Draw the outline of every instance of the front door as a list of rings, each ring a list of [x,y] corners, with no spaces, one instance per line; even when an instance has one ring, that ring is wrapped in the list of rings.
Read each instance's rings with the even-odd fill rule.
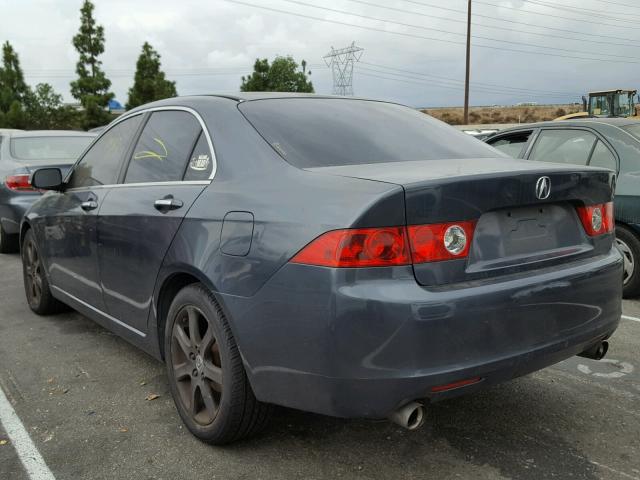
[[[157,276],[165,255],[189,208],[209,182],[214,160],[200,122],[190,112],[178,110],[160,110],[152,113],[132,153],[122,184],[115,187],[101,207],[98,226],[99,266],[105,304],[110,315],[143,333],[147,331],[147,319]]]
[[[51,210],[55,215],[48,216],[44,231],[45,239],[43,243],[45,258],[49,259],[49,270],[52,287],[74,297],[78,300],[100,310],[104,310],[104,306],[97,267],[97,220],[100,210],[112,187],[117,181],[123,161],[141,121],[142,116],[138,115],[120,122],[104,133],[92,146],[75,166],[63,192],[51,197]]]

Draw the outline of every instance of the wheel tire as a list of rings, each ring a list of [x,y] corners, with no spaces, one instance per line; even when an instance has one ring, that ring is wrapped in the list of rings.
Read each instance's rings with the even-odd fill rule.
[[[19,240],[19,236],[15,234],[7,234],[2,226],[0,226],[0,253],[5,254],[18,252]]]
[[[623,298],[629,298],[637,297],[640,293],[640,241],[635,233],[627,227],[620,225],[616,225],[616,243],[624,258],[625,270],[623,282]]]
[[[32,311],[40,315],[47,315],[61,312],[66,309],[65,305],[52,296],[51,292],[42,261],[35,239],[33,231],[29,228],[24,237],[22,251],[23,276],[24,286],[28,304]]]
[[[207,443],[219,445],[230,443],[257,433],[265,426],[271,414],[272,406],[258,401],[255,397],[245,372],[240,354],[225,316],[212,293],[201,284],[197,282],[182,289],[174,298],[168,313],[164,337],[165,359],[171,392],[178,411],[187,428],[198,438]]]

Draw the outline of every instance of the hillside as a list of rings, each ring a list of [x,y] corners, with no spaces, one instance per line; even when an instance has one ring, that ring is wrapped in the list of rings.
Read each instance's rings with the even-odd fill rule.
[[[552,120],[560,116],[581,111],[582,105],[569,104],[567,105],[506,106],[476,107],[471,107],[469,115],[469,124],[497,124],[528,123]],[[452,125],[459,125],[463,124],[463,107],[449,107],[447,108],[435,108],[421,109],[421,111]]]

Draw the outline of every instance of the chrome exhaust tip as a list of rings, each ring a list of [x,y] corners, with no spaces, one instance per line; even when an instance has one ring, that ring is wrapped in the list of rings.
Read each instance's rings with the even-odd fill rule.
[[[603,341],[595,344],[591,346],[586,350],[577,355],[578,356],[596,360],[600,360],[605,357],[605,356],[608,351],[608,341]]]
[[[423,426],[425,422],[426,410],[422,404],[415,402],[410,402],[392,413],[389,417],[390,420],[400,426],[410,431],[416,430]]]

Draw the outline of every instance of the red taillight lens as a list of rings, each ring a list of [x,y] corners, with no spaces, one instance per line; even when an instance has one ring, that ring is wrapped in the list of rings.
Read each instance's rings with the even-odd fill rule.
[[[300,251],[291,261],[296,263],[332,267],[372,267],[405,265],[462,258],[467,257],[471,243],[475,222],[455,222],[455,223],[401,227],[338,230],[328,232],[317,238]]]
[[[608,203],[577,207],[577,212],[585,230],[589,236],[595,236],[613,232],[615,227],[615,223],[613,202]]]
[[[27,174],[20,174],[18,175],[10,175],[6,177],[5,182],[6,185],[9,189],[17,191],[32,191],[36,190],[31,186],[30,180],[30,176]]]
[[[353,229],[330,231],[320,236],[298,253],[291,261],[297,263],[334,267],[369,267],[407,265],[411,263],[405,227],[390,227],[387,228]]]
[[[408,233],[411,251],[414,264],[463,258],[467,257],[472,241],[475,226],[475,222],[467,221],[442,224],[408,226]]]

